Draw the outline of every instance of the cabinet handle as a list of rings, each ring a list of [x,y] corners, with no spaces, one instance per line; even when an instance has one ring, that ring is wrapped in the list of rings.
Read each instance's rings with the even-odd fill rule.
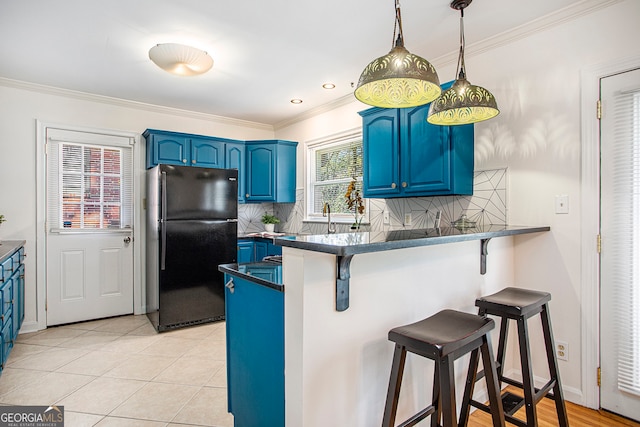
[[[248,193],[244,196],[247,198],[251,197],[250,196]]]
[[[192,161],[192,164],[195,164],[196,162],[196,161],[194,158]]]
[[[392,189],[395,189],[397,187],[396,183],[392,183],[391,186]]]
[[[235,286],[233,282],[233,281],[232,277],[225,285],[229,290],[232,295],[234,292],[234,288]]]
[[[406,182],[402,182],[402,187],[405,188],[407,187],[407,183]]]
[[[188,162],[186,161],[188,160],[184,159],[181,161],[186,164]]]

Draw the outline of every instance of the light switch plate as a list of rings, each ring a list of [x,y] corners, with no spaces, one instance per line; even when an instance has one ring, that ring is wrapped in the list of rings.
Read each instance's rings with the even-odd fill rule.
[[[555,198],[555,213],[558,214],[568,214],[569,212],[569,196],[567,195],[556,195]]]
[[[389,211],[385,211],[387,210],[383,211],[383,224],[388,225],[390,224],[390,216]]]
[[[406,213],[405,216],[404,225],[407,226],[411,225],[412,218],[410,213]]]

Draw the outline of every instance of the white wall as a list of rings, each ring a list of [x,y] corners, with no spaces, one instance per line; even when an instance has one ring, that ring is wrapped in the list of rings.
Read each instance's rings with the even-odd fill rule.
[[[273,138],[273,130],[268,126],[255,124],[199,114],[193,114],[176,110],[157,108],[114,100],[34,87],[0,79],[0,212],[8,219],[0,228],[0,239],[26,240],[26,295],[25,322],[22,331],[36,330],[39,321],[41,327],[43,319],[37,319],[36,292],[36,181],[38,172],[36,168],[36,120],[51,123],[111,130],[141,133],[147,128],[153,128],[238,139],[256,139]],[[137,163],[143,168],[144,158]]]
[[[640,1],[626,0],[566,22],[543,29],[519,39],[497,44],[474,55],[473,41],[468,40],[467,71],[469,80],[492,91],[498,100],[501,113],[496,119],[476,125],[476,169],[509,167],[508,219],[511,224],[550,225],[552,230],[542,238],[516,237],[515,256],[516,264],[515,283],[504,283],[552,292],[551,309],[555,338],[569,343],[569,362],[559,362],[566,398],[585,404],[581,372],[581,335],[596,333],[582,330],[581,311],[581,295],[582,289],[580,255],[582,250],[594,250],[581,247],[580,182],[580,165],[581,71],[595,65],[614,61],[640,53],[640,27],[636,24],[640,13]],[[368,107],[355,101],[335,110],[276,131],[276,138],[299,140],[304,149],[304,142],[360,126],[360,117],[355,113]],[[554,199],[557,194],[569,195],[570,214],[555,215]],[[434,61],[442,82],[453,79],[455,64],[440,65]],[[533,345],[534,359],[543,362],[542,345]],[[548,373],[536,363],[534,370],[538,377],[545,377]],[[304,163],[300,163],[298,175],[298,188],[302,185]],[[533,340],[539,335],[538,325],[532,325]]]

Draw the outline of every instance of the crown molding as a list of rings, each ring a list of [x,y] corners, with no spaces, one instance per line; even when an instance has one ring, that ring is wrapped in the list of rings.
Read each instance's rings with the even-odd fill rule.
[[[582,0],[559,10],[536,19],[514,28],[474,43],[465,46],[465,57],[477,55],[511,43],[518,40],[528,37],[536,33],[571,21],[583,16],[625,1],[626,0]],[[458,55],[458,50],[435,58],[431,62],[437,68],[457,63]]]
[[[112,97],[65,89],[33,83],[0,77],[0,86],[2,86],[45,94],[111,105],[121,107],[130,108],[152,112],[172,115],[230,125],[258,129],[262,130],[273,131],[272,125],[237,119],[210,114],[157,105],[135,101]]]

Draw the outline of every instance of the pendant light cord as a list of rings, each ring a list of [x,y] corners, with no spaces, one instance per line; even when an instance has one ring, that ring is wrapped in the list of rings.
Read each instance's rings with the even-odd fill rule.
[[[466,79],[466,71],[464,59],[465,38],[464,33],[464,8],[461,8],[460,11],[461,14],[460,19],[460,46],[458,62],[459,74],[458,79]]]
[[[401,16],[400,8],[400,4],[399,0],[395,0],[395,7],[396,15],[395,13],[396,19],[395,17],[394,31],[392,43],[392,48],[396,46],[404,46],[403,35]],[[397,39],[396,37],[397,34]]]

